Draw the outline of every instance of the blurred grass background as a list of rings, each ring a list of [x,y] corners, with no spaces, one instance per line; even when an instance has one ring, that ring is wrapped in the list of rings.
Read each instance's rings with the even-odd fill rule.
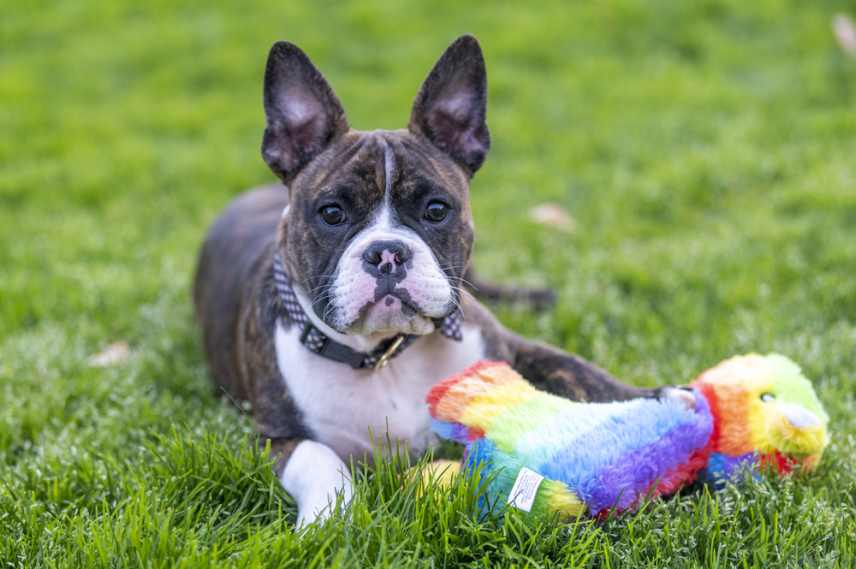
[[[836,13],[856,14],[851,2],[621,1],[603,3],[315,2],[103,2],[4,2],[0,24],[0,564],[8,567],[414,565],[761,566],[852,566],[856,557],[856,378],[856,60],[837,44],[830,25]],[[294,510],[260,456],[248,449],[249,424],[211,393],[192,319],[189,288],[196,252],[207,225],[233,195],[272,178],[258,155],[262,129],[261,80],[267,49],[280,38],[304,48],[338,92],[354,128],[396,128],[405,125],[416,89],[446,45],[465,31],[479,36],[488,64],[493,150],[471,188],[478,233],[476,265],[486,277],[555,286],[561,301],[547,314],[500,306],[499,317],[515,330],[574,350],[634,384],[678,383],[728,355],[751,350],[783,352],[804,365],[832,416],[833,443],[818,474],[807,481],[764,482],[750,492],[688,496],[610,523],[526,528],[512,519],[503,525],[477,525],[466,513],[466,496],[417,498],[392,465],[361,481],[351,523],[334,522],[299,539],[293,532]],[[573,216],[571,233],[531,222],[528,209],[553,201]],[[89,357],[116,341],[129,342],[130,356],[112,367],[92,367]]]

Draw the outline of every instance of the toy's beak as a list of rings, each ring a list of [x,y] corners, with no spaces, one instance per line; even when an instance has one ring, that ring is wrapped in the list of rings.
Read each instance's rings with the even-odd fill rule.
[[[775,405],[779,419],[775,434],[771,433],[776,446],[779,451],[794,458],[799,457],[798,461],[803,463],[804,468],[811,469],[811,465],[816,463],[817,459],[810,459],[809,455],[816,455],[818,460],[829,440],[825,420],[813,412],[800,405],[782,402]]]
[[[782,415],[794,428],[801,429],[807,429],[821,426],[822,423],[819,417],[802,406],[790,403],[780,403],[777,406]]]

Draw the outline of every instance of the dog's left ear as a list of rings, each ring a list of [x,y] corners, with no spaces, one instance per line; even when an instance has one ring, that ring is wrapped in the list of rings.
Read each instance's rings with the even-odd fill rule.
[[[435,146],[446,153],[465,169],[471,177],[483,163],[490,145],[490,137],[485,118],[486,114],[487,82],[483,55],[477,39],[470,35],[464,35],[451,44],[438,61],[424,82],[414,103],[408,129],[413,133],[423,135]]]
[[[307,164],[337,138],[347,132],[349,128],[342,106],[330,86],[302,50],[288,42],[277,42],[272,47],[268,58],[264,81],[264,105],[267,121],[262,146],[263,158],[275,174],[287,183]]]

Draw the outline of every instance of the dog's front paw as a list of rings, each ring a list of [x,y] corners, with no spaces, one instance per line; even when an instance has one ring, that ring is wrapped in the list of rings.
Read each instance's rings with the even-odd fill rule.
[[[335,512],[340,514],[346,508],[352,498],[353,492],[351,483],[349,479],[342,479],[340,484],[325,490],[320,488],[317,494],[311,495],[298,502],[298,509],[297,528],[301,529],[307,525],[325,520]]]
[[[348,468],[332,449],[323,444],[312,441],[303,441],[294,450],[288,461],[282,474],[281,481],[285,490],[296,500],[298,507],[297,528],[328,518],[338,507],[343,508],[349,504],[353,494],[352,482]]]
[[[674,401],[683,404],[686,408],[691,410],[696,408],[697,401],[694,391],[690,388],[684,387],[666,386],[658,389],[657,392],[657,398],[661,401]]]

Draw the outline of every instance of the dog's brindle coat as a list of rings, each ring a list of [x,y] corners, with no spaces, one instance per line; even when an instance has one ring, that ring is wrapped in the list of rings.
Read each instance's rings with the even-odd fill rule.
[[[423,399],[431,384],[481,358],[506,360],[537,387],[575,400],[606,401],[653,396],[658,393],[625,385],[583,359],[546,345],[525,340],[504,328],[481,304],[461,288],[474,240],[468,194],[470,177],[480,168],[490,144],[485,118],[486,78],[482,53],[475,39],[465,35],[448,48],[424,83],[416,99],[407,130],[363,132],[349,129],[342,107],[323,77],[297,47],[283,42],[272,47],[266,71],[264,98],[267,122],[262,149],[264,159],[289,189],[272,186],[246,193],[234,201],[213,225],[201,252],[194,293],[196,309],[211,370],[219,385],[233,400],[249,402],[257,431],[271,444],[284,485],[298,502],[301,524],[330,512],[324,508],[336,491],[349,496],[350,486],[342,461],[366,452],[369,429],[387,426],[393,437],[420,452],[431,443]],[[331,296],[323,292],[334,276],[346,246],[372,223],[381,206],[393,212],[396,222],[420,238],[430,249],[455,293],[449,308],[459,304],[463,314],[464,341],[456,343],[433,332],[420,338],[382,370],[358,370],[321,358],[296,342],[290,323],[279,318],[272,276],[273,255],[279,251],[295,288],[304,292],[312,321],[331,337],[360,349],[370,349],[384,334],[349,334],[329,319]],[[350,222],[334,228],[318,219],[319,207],[331,202],[342,205]],[[437,225],[421,218],[427,200],[439,198],[450,207],[450,216]]]

